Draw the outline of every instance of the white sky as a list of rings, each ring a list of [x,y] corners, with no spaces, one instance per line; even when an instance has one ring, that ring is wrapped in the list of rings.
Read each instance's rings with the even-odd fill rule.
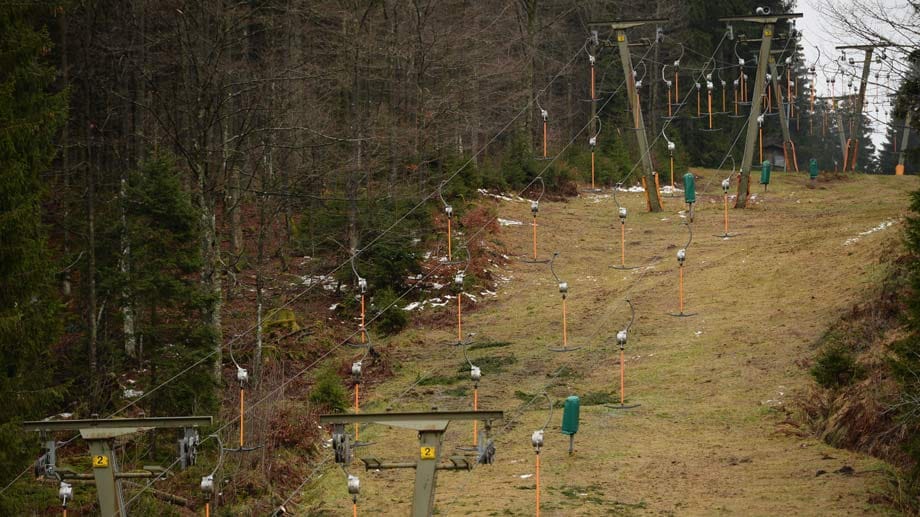
[[[803,13],[804,17],[796,22],[803,35],[802,42],[807,66],[812,66],[818,57],[818,51],[820,47],[820,58],[817,74],[816,89],[819,96],[830,95],[825,77],[819,65],[824,64],[830,74],[836,67],[832,61],[840,56],[840,52],[834,46],[862,44],[869,43],[853,35],[849,35],[835,27],[834,23],[822,14],[821,9],[828,0],[798,0],[795,11]],[[867,88],[868,105],[866,109],[869,116],[879,118],[873,124],[873,141],[878,149],[885,140],[886,126],[890,120],[890,106],[883,88],[878,89],[871,85]],[[873,3],[895,11],[905,6],[905,0],[868,0]],[[875,72],[879,72],[881,82],[885,82],[886,71],[874,62],[870,71],[870,83],[875,81]],[[835,85],[835,94],[840,95],[842,89],[846,89],[849,79],[838,76]],[[861,65],[864,55],[862,51],[852,51],[846,56],[854,58],[859,65],[856,73],[861,73]],[[851,2],[844,0],[831,0],[841,7]],[[891,78],[892,86],[896,87],[896,77],[892,73]],[[853,82],[858,85],[858,80]]]

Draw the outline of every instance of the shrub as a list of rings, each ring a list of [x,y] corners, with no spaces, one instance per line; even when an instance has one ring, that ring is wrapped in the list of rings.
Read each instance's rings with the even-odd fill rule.
[[[397,295],[392,288],[387,287],[374,296],[374,306],[377,311],[373,324],[375,329],[384,335],[390,335],[398,333],[408,325],[408,318],[405,311],[396,303]]]
[[[833,346],[824,349],[817,357],[815,365],[811,368],[810,372],[820,386],[827,389],[842,387],[849,385],[862,376],[863,370],[856,362],[855,358],[851,352],[842,346]]]
[[[349,404],[349,399],[347,395],[341,379],[333,367],[325,367],[318,375],[312,390],[310,391],[309,398],[310,402],[322,408],[334,411],[343,411]]]

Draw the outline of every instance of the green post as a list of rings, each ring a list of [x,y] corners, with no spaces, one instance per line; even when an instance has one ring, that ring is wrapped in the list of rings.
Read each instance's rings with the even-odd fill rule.
[[[771,168],[772,168],[771,163],[767,160],[762,161],[762,169],[761,173],[760,184],[764,185],[764,190],[766,191],[767,186],[770,182]]]
[[[683,181],[685,200],[686,204],[691,204],[695,203],[695,176],[690,172],[686,172],[683,177]]]
[[[809,162],[809,171],[810,177],[813,181],[818,177],[819,173],[818,164],[817,160],[815,158],[811,158]]]
[[[579,397],[574,395],[568,397],[565,401],[564,405],[562,426],[561,430],[562,434],[570,436],[569,452],[570,456],[574,451],[574,437],[578,430],[579,425],[580,407],[580,401]]]

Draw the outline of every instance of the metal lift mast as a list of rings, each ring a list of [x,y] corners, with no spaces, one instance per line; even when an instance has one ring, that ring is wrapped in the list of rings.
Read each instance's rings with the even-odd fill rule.
[[[626,30],[650,24],[661,24],[666,23],[668,19],[646,19],[642,20],[622,20],[606,22],[592,22],[588,24],[590,28],[607,27],[615,31],[615,36],[626,80],[628,98],[635,117],[637,140],[647,187],[649,189],[657,189],[653,171],[647,135],[635,81]],[[656,193],[648,192],[649,207],[651,212],[660,212],[662,208]]]
[[[750,174],[758,133],[757,120],[761,113],[763,96],[765,92],[765,77],[776,23],[782,20],[802,17],[802,13],[788,13],[790,14],[738,16],[719,18],[719,21],[728,23],[737,22],[744,22],[757,23],[762,25],[761,45],[757,63],[757,71],[754,83],[754,91],[751,100],[751,111],[748,119],[744,153],[740,168],[740,177],[735,208],[745,208],[749,192]]]

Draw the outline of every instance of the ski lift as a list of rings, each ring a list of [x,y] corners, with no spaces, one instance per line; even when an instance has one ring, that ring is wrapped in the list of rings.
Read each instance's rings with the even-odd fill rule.
[[[368,334],[364,353],[361,358],[353,362],[351,366],[351,373],[354,384],[354,414],[360,414],[360,387],[362,383],[365,364],[369,355],[375,354],[372,343],[370,338],[370,334]],[[354,441],[353,448],[361,447],[371,445],[371,442],[361,442],[359,439],[359,423],[354,423]]]
[[[730,175],[726,178],[722,180],[721,184],[723,195],[723,225],[724,231],[722,235],[715,235],[724,240],[738,235],[736,234],[729,234],[729,222],[728,199],[729,191],[731,187],[731,181],[736,172],[736,164],[733,156],[729,155],[729,157],[732,161],[732,170]]]
[[[699,129],[699,131],[706,132],[716,132],[721,131],[721,128],[713,128],[713,121],[712,100],[713,82],[709,79],[706,84],[707,89],[708,109],[708,128]]]
[[[540,182],[541,190],[537,199],[531,201],[532,225],[532,245],[533,249],[532,254],[532,259],[522,259],[523,263],[542,264],[549,263],[551,260],[541,259],[537,259],[537,217],[539,210],[539,203],[545,193],[545,184],[541,176],[537,176],[536,179]]]
[[[552,400],[545,391],[543,394],[549,404],[549,411],[548,416],[542,427],[531,434],[531,443],[535,453],[535,485],[536,489],[535,493],[536,507],[536,511],[535,515],[540,516],[541,504],[540,500],[541,496],[540,467],[540,452],[544,446],[545,430],[552,418],[554,404]]]
[[[611,265],[612,268],[620,270],[627,270],[636,269],[637,267],[625,266],[625,227],[627,216],[627,211],[626,207],[621,206],[617,198],[617,192],[622,187],[623,183],[617,183],[613,192],[613,197],[614,201],[617,206],[617,214],[620,222],[621,236],[620,242],[621,254],[621,260],[620,265]]]
[[[248,452],[262,448],[263,444],[251,447],[245,447],[245,419],[246,411],[245,407],[246,393],[246,385],[249,381],[248,370],[240,365],[235,359],[231,345],[228,350],[232,362],[236,368],[236,379],[239,384],[239,447],[232,449],[225,449],[229,452]]]
[[[542,157],[538,160],[549,160],[548,153],[548,111],[542,107],[537,99],[534,99],[539,109],[542,120]]]
[[[558,252],[554,252],[553,256],[549,263],[551,271],[558,285],[559,291],[562,297],[563,332],[563,347],[559,348],[550,347],[550,351],[566,353],[580,349],[581,347],[568,347],[567,328],[567,305],[566,301],[568,292],[568,283],[560,280],[554,270],[554,262],[560,253]]]
[[[679,57],[675,60],[673,64],[674,68],[674,99],[674,106],[680,107],[684,103],[679,99],[680,93],[679,80],[680,62],[685,52],[685,48],[683,44],[679,43],[681,50]]]
[[[600,192],[601,190],[596,187],[595,180],[596,163],[595,156],[597,142],[597,138],[601,131],[602,124],[600,118],[595,116],[594,121],[597,127],[595,134],[589,137],[588,142],[591,153],[591,187],[587,192]]]
[[[702,86],[698,81],[694,83],[696,92],[697,102],[697,115],[690,118],[699,119],[705,118],[704,117],[701,111],[701,96]]]
[[[58,496],[61,501],[63,516],[66,517],[67,513],[67,502],[73,498],[73,489],[71,484],[61,480],[59,485]]]
[[[446,179],[439,184],[438,190],[438,194],[443,206],[444,212],[447,218],[447,230],[448,252],[447,261],[444,263],[450,265],[460,263],[452,259],[452,221],[454,214],[453,207],[447,203],[443,196],[443,188],[447,181]]]
[[[215,438],[218,443],[218,448],[219,454],[217,463],[212,471],[207,475],[202,477],[200,481],[199,488],[206,497],[205,508],[206,515],[210,515],[210,507],[215,491],[215,485],[214,478],[223,463],[225,449],[218,434],[211,434],[209,438]]]
[[[353,515],[357,516],[357,499],[360,492],[360,481],[358,477],[354,475],[346,473],[347,477],[346,479],[347,487],[348,494],[351,495],[353,503]]]
[[[669,197],[673,197],[675,194],[674,162],[674,152],[676,148],[675,143],[668,138],[663,127],[661,132],[661,136],[665,139],[667,148],[669,155],[670,179],[671,192]]]
[[[628,338],[628,334],[635,320],[635,310],[631,301],[627,298],[625,301],[629,305],[631,313],[631,318],[629,323],[626,328],[617,332],[616,339],[619,349],[620,379],[620,405],[606,405],[606,407],[613,409],[632,409],[640,406],[640,404],[625,405],[625,348]]]
[[[684,247],[680,248],[677,252],[677,259],[679,267],[679,313],[669,313],[669,315],[676,317],[690,317],[695,315],[697,313],[684,313],[684,297],[683,292],[684,276],[683,269],[686,258],[686,253],[692,241],[692,227],[690,223],[684,223],[687,227],[689,234],[688,240]]]
[[[667,89],[667,104],[668,112],[667,116],[663,116],[662,119],[668,121],[674,120],[676,118],[673,114],[672,91],[673,81],[667,78],[667,74],[666,69],[668,65],[666,64],[662,66],[661,75],[662,79]]]
[[[350,262],[354,277],[356,278],[358,292],[360,297],[360,323],[358,329],[360,333],[360,343],[354,343],[349,340],[347,344],[352,347],[364,347],[367,341],[366,322],[366,306],[367,280],[358,274],[355,264],[355,259],[357,252],[353,248]]]

